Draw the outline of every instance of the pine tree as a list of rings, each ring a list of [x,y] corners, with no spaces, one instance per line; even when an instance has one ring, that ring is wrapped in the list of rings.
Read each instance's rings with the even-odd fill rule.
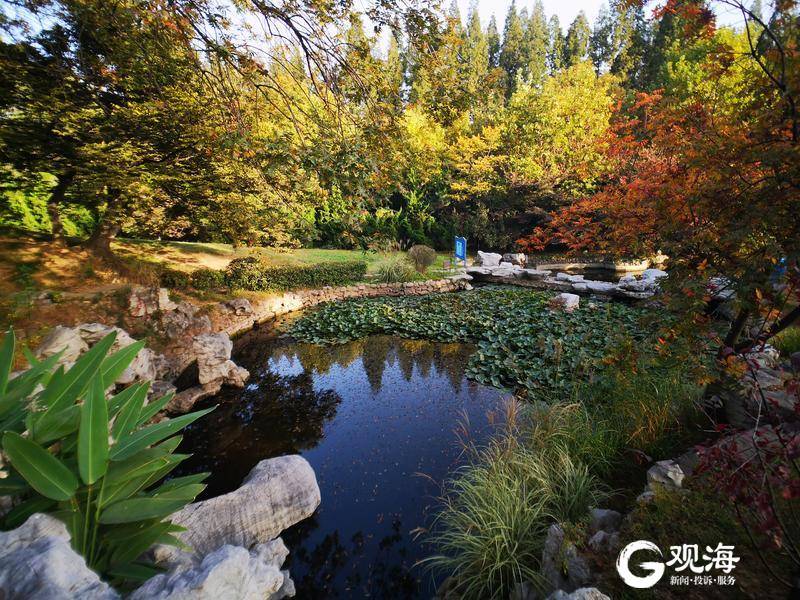
[[[512,0],[506,19],[499,63],[506,73],[508,83],[507,90],[507,95],[510,96],[516,87],[517,77],[524,65],[524,34],[523,25],[516,10],[515,1]]]
[[[599,72],[608,66],[614,57],[615,25],[614,18],[604,2],[600,7],[590,39],[590,46],[589,53],[597,71]]]
[[[499,66],[500,48],[500,39],[495,17],[493,13],[490,19],[486,34],[486,38],[488,54],[488,65],[490,69]]]
[[[483,32],[477,8],[477,2],[473,1],[469,13],[466,37],[465,66],[467,82],[466,86],[469,96],[473,101],[473,105],[479,103],[482,88],[485,84],[489,66],[489,52],[486,37]]]
[[[580,11],[568,30],[565,42],[565,57],[564,61],[566,65],[574,65],[588,58],[591,30],[588,21],[584,12]]]
[[[552,15],[549,21],[548,28],[549,39],[548,52],[548,66],[552,75],[563,66],[564,50],[564,38],[557,15]]]
[[[528,23],[526,34],[527,34],[528,65],[527,69],[530,80],[536,84],[541,83],[547,74],[548,68],[547,62],[549,42],[549,31],[544,6],[541,0],[537,0],[534,5],[532,13]]]

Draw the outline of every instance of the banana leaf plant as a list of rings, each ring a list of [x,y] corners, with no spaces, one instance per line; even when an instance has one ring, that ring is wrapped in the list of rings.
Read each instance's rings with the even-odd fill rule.
[[[5,529],[17,527],[35,512],[48,513],[66,523],[74,549],[82,555],[90,567],[115,582],[145,579],[158,572],[139,558],[153,543],[181,545],[176,535],[183,529],[169,522],[169,516],[189,503],[204,489],[205,473],[164,480],[166,475],[190,455],[174,453],[182,439],[176,433],[214,408],[151,423],[171,399],[171,394],[147,403],[148,383],[133,384],[108,397],[107,393],[144,345],[140,341],[109,354],[117,334],[113,333],[100,340],[68,369],[59,364],[59,354],[39,361],[28,349],[23,350],[31,368],[12,378],[16,338],[11,330],[0,343],[0,429],[3,458],[0,474],[0,495],[14,496],[16,505],[0,521]]]

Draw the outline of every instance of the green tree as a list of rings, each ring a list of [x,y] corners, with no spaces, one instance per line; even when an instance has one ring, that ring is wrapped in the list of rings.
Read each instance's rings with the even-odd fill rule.
[[[500,66],[500,51],[501,47],[499,33],[497,28],[496,19],[493,13],[490,19],[487,29],[486,35],[486,39],[488,55],[488,60],[489,68],[495,68]]]
[[[499,61],[500,66],[505,70],[507,79],[507,94],[510,95],[516,87],[518,75],[525,66],[525,34],[522,21],[516,9],[515,0],[512,0],[506,18],[503,38]]]
[[[536,0],[526,30],[528,62],[527,71],[530,81],[536,84],[540,84],[548,73],[548,65],[549,31],[547,19],[542,1]]]
[[[552,15],[548,24],[549,41],[548,52],[548,66],[551,74],[555,73],[563,66],[564,56],[564,38],[557,15]]]
[[[565,41],[564,56],[564,64],[570,66],[574,65],[588,58],[591,33],[591,29],[587,19],[583,11],[580,11],[568,29]]]

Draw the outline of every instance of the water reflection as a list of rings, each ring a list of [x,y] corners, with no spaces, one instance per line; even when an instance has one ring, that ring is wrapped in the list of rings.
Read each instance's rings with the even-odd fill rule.
[[[236,360],[252,372],[246,390],[228,390],[205,404],[220,404],[217,410],[187,430],[183,447],[196,453],[181,471],[211,470],[212,474],[206,495],[216,495],[234,489],[259,460],[287,453],[301,453],[315,468],[323,501],[314,516],[283,534],[291,552],[289,564],[301,598],[429,598],[435,589],[430,577],[412,566],[429,553],[414,536],[429,525],[440,483],[459,461],[461,451],[455,430],[459,423],[469,421],[471,438],[481,440],[491,431],[491,413],[500,407],[502,392],[465,380],[464,371],[473,347],[461,344],[442,344],[379,335],[335,347],[323,347],[270,337],[270,332],[254,332],[237,343]]]

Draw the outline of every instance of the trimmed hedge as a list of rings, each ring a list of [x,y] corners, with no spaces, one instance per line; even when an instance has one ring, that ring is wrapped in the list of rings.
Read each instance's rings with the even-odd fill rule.
[[[283,290],[302,288],[317,288],[325,286],[338,286],[350,284],[362,280],[366,274],[367,266],[365,261],[329,262],[312,265],[286,266],[270,266],[257,257],[244,257],[231,261],[225,271],[225,282],[229,287],[254,291]]]
[[[191,284],[194,289],[201,291],[211,290],[225,287],[225,272],[209,268],[201,268],[194,271],[191,275]]]
[[[159,275],[159,282],[161,286],[170,289],[184,290],[189,288],[191,284],[191,276],[189,273],[182,271],[168,268],[164,268]]]

